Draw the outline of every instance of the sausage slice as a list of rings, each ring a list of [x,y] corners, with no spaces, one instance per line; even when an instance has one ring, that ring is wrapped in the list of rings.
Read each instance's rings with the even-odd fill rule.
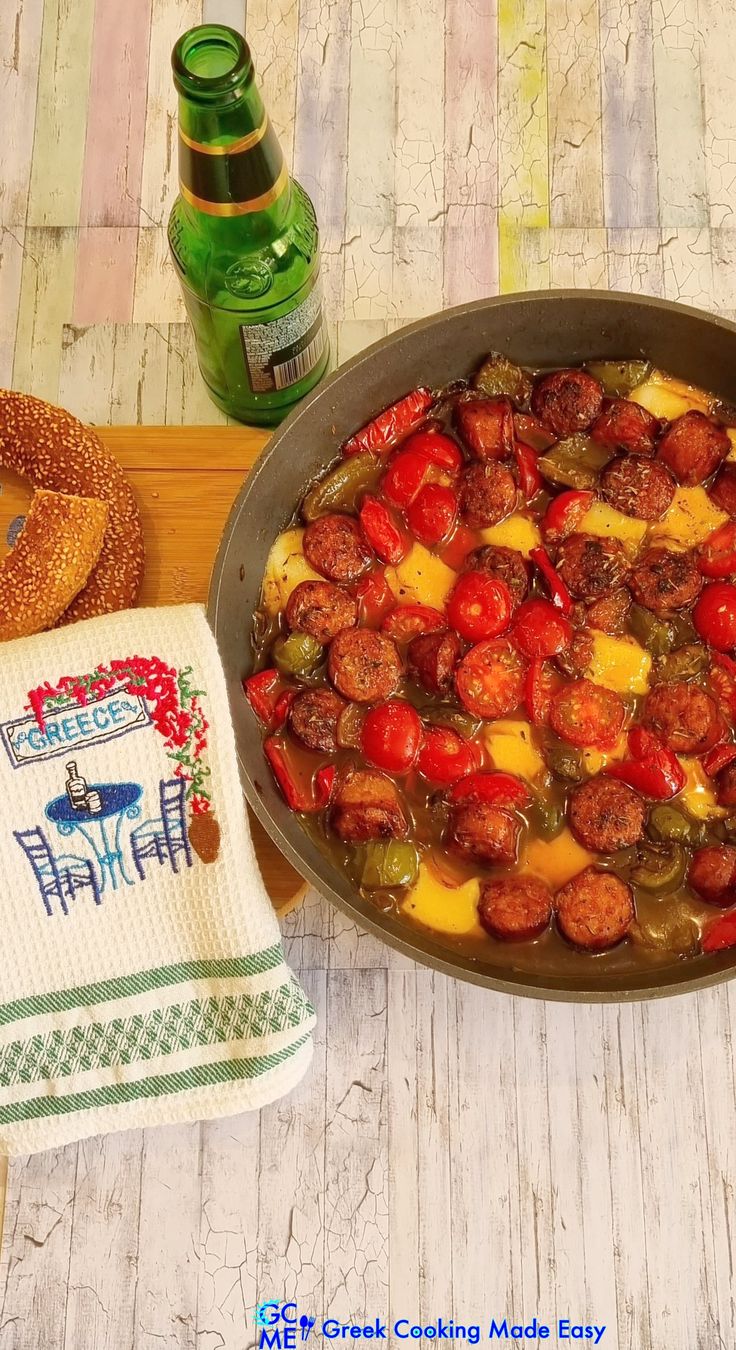
[[[590,951],[600,951],[618,944],[627,934],[635,915],[632,891],[629,885],[613,874],[589,865],[558,891],[555,900],[558,927],[563,936],[574,946]]]
[[[716,791],[718,804],[722,806],[736,806],[736,763],[731,763],[720,770],[716,776]]]
[[[504,581],[510,591],[514,608],[521,604],[527,596],[529,588],[529,575],[527,565],[521,553],[511,548],[501,546],[485,545],[468,554],[464,563],[464,570],[475,570],[484,572],[493,577]]]
[[[646,808],[642,799],[631,787],[617,779],[603,775],[599,775],[573,788],[568,807],[571,832],[584,847],[595,852],[610,853],[633,844],[641,838],[644,828]]]
[[[642,605],[658,614],[689,607],[697,597],[702,587],[703,580],[692,553],[670,550],[663,546],[649,548],[631,572],[630,585],[636,600]]]
[[[484,883],[481,889],[478,911],[480,923],[492,936],[505,941],[522,941],[531,939],[542,933],[549,923],[552,910],[552,895],[546,884],[532,875],[522,875]]]
[[[614,591],[589,605],[586,616],[588,627],[613,635],[618,635],[624,632],[631,604],[631,596],[628,590],[624,588]]]
[[[286,608],[286,620],[291,629],[308,633],[323,644],[328,643],[339,631],[356,626],[358,614],[356,601],[345,591],[329,582],[305,581],[298,584],[289,597]]]
[[[308,749],[328,753],[335,753],[338,747],[337,731],[338,721],[347,705],[344,700],[331,690],[324,688],[306,691],[297,695],[291,704],[289,711],[289,724],[292,732]]]
[[[691,861],[687,879],[690,886],[702,899],[711,904],[728,907],[736,902],[736,847],[728,845],[702,847],[694,853]]]
[[[625,582],[628,572],[628,561],[621,541],[580,533],[573,533],[560,543],[557,559],[557,569],[569,591],[577,599],[593,601],[621,587]]]
[[[713,474],[730,450],[730,440],[724,428],[705,414],[696,410],[690,410],[673,422],[661,438],[657,450],[657,458],[667,466],[682,485],[692,486],[702,483]]]
[[[630,400],[619,398],[611,401],[596,420],[590,430],[591,437],[605,447],[617,452],[645,455],[652,455],[660,428],[659,420],[643,407]]]
[[[472,528],[482,528],[491,527],[507,517],[515,509],[518,494],[516,483],[511,472],[505,465],[491,461],[486,463],[471,464],[463,471],[460,481],[460,510],[467,524]]]
[[[344,842],[357,843],[380,838],[403,838],[408,832],[408,820],[401,804],[397,787],[390,778],[374,769],[359,769],[351,772],[339,783],[331,806],[330,819],[333,830]]]
[[[603,391],[599,382],[586,371],[574,369],[563,369],[542,377],[535,385],[531,400],[532,411],[559,440],[587,429],[598,417],[602,409]]]
[[[303,549],[307,560],[313,568],[331,581],[350,582],[357,580],[373,562],[373,555],[366,542],[356,520],[345,514],[330,514],[317,519],[306,528],[303,539]]]
[[[714,504],[729,515],[732,520],[736,518],[736,464],[727,463],[723,465],[709,491],[709,495]]]
[[[673,752],[702,754],[712,748],[722,737],[724,728],[716,702],[707,692],[698,685],[684,681],[673,681],[655,686],[646,696],[641,715],[641,723],[668,746]]]
[[[449,842],[455,850],[482,863],[511,865],[516,861],[519,835],[521,830],[521,820],[510,813],[486,802],[461,802],[452,809],[450,819]]]
[[[475,458],[486,462],[505,459],[512,455],[514,440],[513,407],[508,398],[462,400],[457,403],[455,411],[455,421],[460,435]]]
[[[446,695],[452,688],[454,672],[461,653],[461,644],[457,634],[449,630],[418,635],[410,643],[407,650],[408,671],[411,677],[431,693],[441,696]]]
[[[625,515],[648,521],[658,520],[665,514],[675,497],[675,482],[668,469],[661,463],[644,457],[631,455],[614,459],[603,470],[600,481],[603,496],[610,505]]]
[[[330,644],[328,658],[328,675],[338,692],[351,701],[362,703],[375,703],[387,698],[395,691],[402,674],[402,664],[395,642],[386,634],[366,629],[347,629],[338,634]]]

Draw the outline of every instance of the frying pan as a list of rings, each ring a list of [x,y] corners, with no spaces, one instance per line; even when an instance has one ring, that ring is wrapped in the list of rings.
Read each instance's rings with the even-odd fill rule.
[[[599,958],[582,955],[574,977],[517,970],[494,960],[493,948],[482,962],[448,949],[428,933],[407,927],[394,915],[382,913],[357,893],[339,869],[317,849],[281,798],[264,761],[259,729],[242,693],[241,680],[251,672],[250,634],[270,545],[292,515],[307,486],[337,455],[342,441],[383,407],[419,384],[437,387],[471,372],[490,349],[533,367],[576,365],[585,360],[645,357],[669,372],[736,404],[736,324],[693,309],[653,298],[602,291],[525,292],[466,304],[417,322],[372,345],[320,385],[291,414],[268,443],[244,485],[230,514],[217,556],[207,609],[225,667],[244,791],[250,805],[283,854],[322,894],[359,924],[420,963],[497,990],[522,995],[563,1000],[607,1002],[650,998],[694,990],[729,979],[736,969],[736,950],[631,972],[604,973]]]

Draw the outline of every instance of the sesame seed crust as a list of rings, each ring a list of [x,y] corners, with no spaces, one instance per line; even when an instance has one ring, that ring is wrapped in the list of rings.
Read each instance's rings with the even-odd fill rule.
[[[28,479],[34,487],[79,498],[96,499],[107,504],[107,525],[99,555],[86,583],[70,596],[71,602],[50,621],[65,624],[129,607],[135,603],[143,576],[144,552],[142,524],[134,494],[118,462],[95,433],[66,411],[29,395],[0,389],[0,466],[9,467]]]
[[[100,554],[106,530],[108,507],[104,501],[62,494],[39,489],[34,494],[22,529],[13,548],[0,563],[0,640],[28,636],[48,628],[67,608],[84,586]]]

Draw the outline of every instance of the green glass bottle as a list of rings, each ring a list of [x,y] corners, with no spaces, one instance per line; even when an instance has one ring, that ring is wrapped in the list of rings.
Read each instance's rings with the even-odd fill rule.
[[[244,423],[274,425],[323,377],[329,357],[319,275],[319,235],[313,205],[303,188],[291,177],[256,85],[252,57],[243,36],[227,26],[205,24],[186,32],[176,44],[171,58],[179,99],[179,194],[170,215],[168,237],[194,333],[200,370],[215,404]]]

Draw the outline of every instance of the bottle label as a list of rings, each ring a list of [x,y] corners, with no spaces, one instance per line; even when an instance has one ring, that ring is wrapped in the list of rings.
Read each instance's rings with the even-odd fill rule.
[[[283,390],[308,376],[323,357],[327,342],[327,334],[323,316],[321,286],[318,280],[309,296],[291,312],[268,323],[240,325],[241,340],[251,385],[254,392],[266,392]]]

